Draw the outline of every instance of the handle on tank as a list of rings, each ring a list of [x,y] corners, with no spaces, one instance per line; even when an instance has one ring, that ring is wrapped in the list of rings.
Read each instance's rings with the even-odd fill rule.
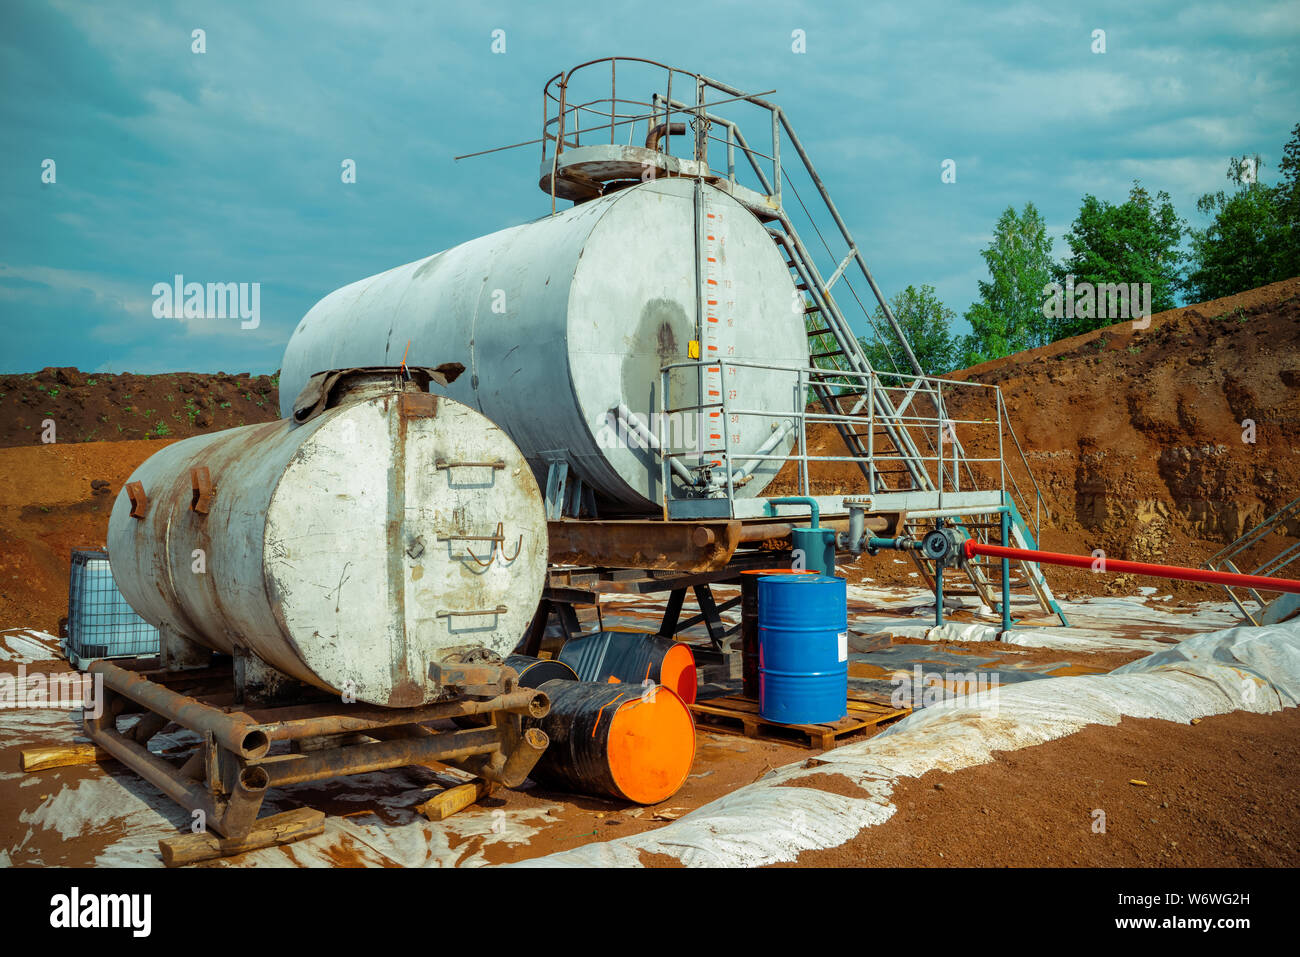
[[[517,559],[522,549],[523,534],[519,534],[514,555],[507,555],[504,546],[505,539],[502,521],[498,523],[494,535],[488,536],[455,535],[439,536],[437,540],[441,542],[457,540],[468,541],[486,541],[492,543],[492,549],[489,554],[487,561],[482,560],[466,545],[466,553],[481,567],[487,568],[491,565],[499,550],[505,563],[508,564]]]
[[[443,459],[437,459],[435,462],[435,470],[450,470],[454,468],[461,468],[476,467],[491,468],[495,470],[502,470],[506,468],[506,462],[502,459],[498,459],[494,461],[481,461],[449,462]]]
[[[502,604],[490,609],[466,610],[462,611],[440,610],[436,612],[435,617],[439,618],[446,617],[463,617],[487,615],[502,615],[507,613],[508,609],[506,605]]]

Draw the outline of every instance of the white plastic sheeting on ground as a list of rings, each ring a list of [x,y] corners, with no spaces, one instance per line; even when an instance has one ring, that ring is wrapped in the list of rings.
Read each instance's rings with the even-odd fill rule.
[[[560,806],[555,804],[512,810],[462,814],[439,823],[429,822],[413,808],[428,796],[425,778],[408,769],[360,775],[317,784],[313,790],[339,804],[356,804],[355,815],[327,814],[322,835],[284,846],[260,849],[231,860],[213,861],[211,867],[330,867],[334,866],[413,867],[480,866],[487,864],[486,851],[492,844],[525,844]],[[135,813],[123,816],[119,799],[117,812],[124,834],[96,857],[95,866],[160,866],[157,842],[169,825],[178,830],[185,826],[189,816],[147,784],[137,788]],[[39,823],[73,830],[82,826],[88,809],[74,794],[65,806],[51,809]],[[271,788],[262,814],[289,809],[297,804],[290,793]],[[108,782],[109,786],[121,789],[119,782]]]
[[[60,642],[57,637],[34,629],[10,629],[0,633],[0,662],[13,662],[19,664],[29,664],[59,660],[62,656],[59,649]]]
[[[1008,644],[1080,652],[1113,651],[1154,651],[1179,634],[1175,630],[1187,633],[1206,628],[1229,627],[1242,618],[1231,603],[1199,603],[1185,610],[1170,608],[1154,608],[1141,599],[1117,597],[1094,597],[1060,603],[1071,623],[1070,627],[1055,625],[1017,626],[1002,639]],[[998,640],[1001,630],[1000,625],[991,623],[948,621],[937,627],[932,624],[933,605],[931,596],[931,604],[913,609],[914,613],[931,621],[919,621],[915,618],[878,618],[872,615],[851,615],[850,627],[862,631],[884,632],[898,637],[945,641],[974,642]],[[1037,614],[1037,605],[1016,608],[1017,617],[1025,613]],[[1115,634],[1117,626],[1123,627],[1128,634]]]
[[[993,752],[1014,750],[1059,738],[1090,724],[1115,725],[1125,716],[1180,721],[1238,710],[1265,713],[1300,704],[1300,623],[1258,628],[1239,627],[1198,636],[1104,675],[1044,679],[1002,687],[956,704],[922,709],[872,739],[838,748],[809,761],[775,770],[759,781],[700,808],[664,828],[526,861],[515,866],[638,866],[642,851],[671,855],[689,866],[750,867],[796,859],[801,851],[839,846],[864,828],[886,821],[896,809],[888,802],[896,779],[938,769],[952,771],[993,760]],[[798,784],[800,778],[826,773],[841,774],[864,791],[863,797],[849,797]]]

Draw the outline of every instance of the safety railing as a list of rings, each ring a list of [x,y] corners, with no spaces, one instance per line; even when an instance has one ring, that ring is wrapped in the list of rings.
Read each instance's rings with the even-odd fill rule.
[[[857,316],[885,347],[895,371],[924,374],[906,338],[790,120],[781,107],[759,95],[706,76],[643,58],[613,57],[589,61],[549,78],[543,89],[542,162],[551,169],[552,209],[561,157],[566,151],[584,146],[638,142],[637,129],[644,126],[646,146],[670,155],[675,142],[686,141],[686,154],[717,179],[742,192],[736,196],[762,218],[775,221],[774,238],[789,245],[801,272],[807,273],[813,298],[825,311],[841,347],[851,354],[858,351],[849,320],[832,294],[832,287],[842,286],[857,306]],[[726,173],[709,165],[711,143],[726,149]],[[870,295],[860,295],[849,278],[855,272],[870,288]],[[867,301],[873,297],[886,322],[883,330]],[[804,245],[800,232],[815,236],[819,251]],[[859,372],[867,370],[859,354],[850,356],[850,364]],[[647,91],[633,98],[619,92],[629,89]],[[758,131],[753,145],[741,128]],[[801,214],[797,228],[790,211]],[[783,202],[788,189],[794,205]]]
[[[778,200],[781,177],[780,140],[776,122],[771,123],[772,145],[768,154],[751,147],[739,131],[738,125],[711,112],[719,106],[748,102],[769,113],[777,108],[755,96],[697,74],[644,58],[608,56],[582,64],[549,78],[543,89],[542,163],[550,162],[553,174],[558,168],[558,160],[566,150],[600,144],[645,145],[672,156],[674,139],[686,139],[689,158],[707,163],[710,143],[719,143],[727,149],[726,179],[735,186],[739,181],[736,161],[738,151],[755,169],[754,187],[775,183]],[[640,97],[619,96],[619,89],[643,91]],[[723,137],[711,132],[716,124],[724,130]],[[766,160],[766,170],[756,166],[759,159]],[[637,137],[638,127],[644,127],[644,136]],[[678,127],[690,124],[690,134]]]
[[[998,490],[1032,506],[1004,461],[1005,410],[997,386],[941,378],[870,372],[863,373],[726,358],[681,361],[662,365],[654,446],[658,448],[666,497],[731,496],[760,464],[790,465],[798,495],[818,493],[810,465],[817,463],[864,463],[867,494],[907,490],[889,486],[884,476],[904,473],[908,461],[922,466],[931,481],[937,499],[947,492]],[[673,394],[673,372],[682,369],[708,370],[731,382],[730,369],[787,375],[794,400],[787,408],[753,408],[741,404],[724,389],[715,401],[677,401]],[[809,450],[809,429],[818,426],[848,426],[865,440],[866,454],[817,454]],[[776,426],[770,433],[781,437],[756,448],[733,448],[741,420],[765,419]],[[824,411],[802,399],[817,386],[832,394],[833,403],[844,402],[839,411]],[[695,419],[694,444],[683,444],[668,433],[683,416]],[[922,452],[904,452],[886,435],[885,426],[906,431]],[[953,394],[968,396],[961,407],[986,410],[987,414],[951,411]],[[715,411],[726,427],[712,433],[704,425]],[[966,434],[966,454],[956,458],[954,438]],[[883,388],[899,400],[882,406],[877,398]],[[717,433],[722,442],[710,444],[703,437]]]
[[[764,98],[771,91],[749,92],[700,74],[644,58],[610,57],[589,61],[549,78],[543,89],[542,165],[549,168],[553,211],[557,176],[566,152],[594,145],[640,145],[684,161],[675,174],[652,170],[649,175],[700,175],[731,193],[767,223],[827,331],[825,344],[815,351],[838,357],[824,363],[837,369],[809,369],[807,379],[820,385],[847,375],[873,393],[882,378],[892,377],[923,394],[966,383],[926,376],[844,220],[782,107]],[[959,439],[948,451],[931,433],[933,421],[956,421],[942,407],[943,395],[935,395],[938,405],[924,426],[911,420],[897,439],[908,447],[894,458],[915,471],[924,464],[935,471],[935,492],[975,482],[971,460]],[[999,451],[998,479],[1038,541],[1048,506],[995,388]],[[894,371],[877,371],[865,357],[852,323],[871,328]],[[891,427],[895,419],[884,393],[876,393],[867,412]],[[710,166],[710,146],[725,148],[725,169]],[[629,184],[614,180],[597,185],[595,196]],[[865,281],[870,293],[859,295],[850,274]],[[1013,469],[1002,455],[1004,444],[1015,449]],[[843,306],[856,306],[852,321]],[[821,421],[842,425],[832,414]]]

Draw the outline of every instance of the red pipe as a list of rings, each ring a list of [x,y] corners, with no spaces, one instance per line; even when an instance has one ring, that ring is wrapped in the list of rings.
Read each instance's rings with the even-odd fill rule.
[[[1126,573],[1255,589],[1263,591],[1300,593],[1300,581],[1156,564],[1007,547],[988,544],[981,544],[972,539],[964,541],[964,554],[967,559],[978,555],[1091,569],[1100,561],[1101,566],[1097,571],[1112,573]]]

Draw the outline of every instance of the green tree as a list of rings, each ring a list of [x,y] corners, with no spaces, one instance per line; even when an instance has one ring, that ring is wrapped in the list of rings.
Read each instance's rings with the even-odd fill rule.
[[[942,375],[953,370],[956,359],[956,343],[951,332],[951,323],[956,314],[939,300],[934,287],[923,283],[919,289],[911,284],[890,300],[891,308],[923,370],[929,375]],[[874,326],[889,339],[883,343],[876,334],[859,340],[872,366],[879,371],[891,372],[897,364],[898,371],[910,375],[913,371],[909,364],[903,361],[882,308],[877,304],[874,316]]]
[[[1084,196],[1079,213],[1065,237],[1072,254],[1055,268],[1057,281],[1066,287],[1070,275],[1075,284],[1151,284],[1151,311],[1156,312],[1174,308],[1176,294],[1182,286],[1181,269],[1183,257],[1180,246],[1185,223],[1178,218],[1168,194],[1162,191],[1153,198],[1135,179],[1127,200],[1118,206],[1089,194]],[[1054,320],[1051,338],[1057,339],[1082,333],[1111,324],[1115,317],[1075,316]]]
[[[1230,158],[1226,177],[1237,187],[1230,195],[1221,190],[1201,196],[1196,205],[1200,213],[1214,215],[1213,222],[1203,230],[1188,230],[1191,246],[1187,292],[1196,302],[1226,296],[1300,274],[1300,192],[1296,187],[1300,161],[1300,123],[1294,128],[1291,141],[1283,148],[1282,180],[1274,186],[1265,185],[1258,177],[1264,163],[1258,155]]]
[[[980,299],[971,305],[965,316],[973,331],[961,340],[958,350],[960,366],[966,367],[1049,342],[1048,325],[1042,309],[1045,288],[1052,276],[1051,239],[1047,234],[1045,222],[1033,203],[1029,201],[1018,215],[1011,205],[1001,215],[995,227],[993,239],[981,253],[989,269],[990,281],[979,281]]]
[[[1275,202],[1282,225],[1281,234],[1284,245],[1279,258],[1282,277],[1287,278],[1300,275],[1300,123],[1297,123],[1292,132],[1291,138],[1283,148],[1283,156],[1279,166],[1283,178],[1275,188]]]

